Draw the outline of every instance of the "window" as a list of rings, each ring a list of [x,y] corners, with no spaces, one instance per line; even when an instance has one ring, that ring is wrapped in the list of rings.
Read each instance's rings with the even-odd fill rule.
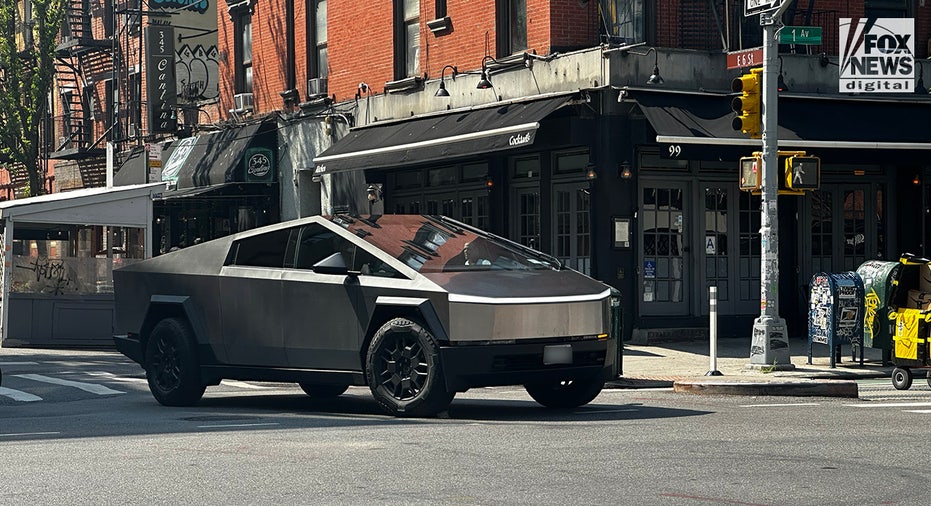
[[[867,0],[864,7],[865,13],[865,17],[890,18],[901,18],[908,17],[909,13],[909,4],[912,3],[905,0]]]
[[[403,277],[400,273],[370,253],[352,243],[337,233],[318,224],[311,224],[294,230],[288,249],[288,258],[294,258],[293,267],[300,269],[312,269],[315,264],[337,252],[341,253],[348,269],[366,275],[386,277]]]
[[[647,39],[644,28],[644,0],[600,0],[599,12],[601,19],[600,25],[604,31],[601,36],[605,42],[619,44],[643,42]]]
[[[243,10],[235,14],[236,18],[234,21],[236,36],[234,43],[235,57],[235,69],[236,89],[237,93],[251,93],[253,90],[252,39],[252,14],[247,10]]]
[[[420,0],[395,0],[395,78],[400,80],[409,77],[420,75],[419,55],[420,51]]]
[[[327,0],[316,0],[314,8],[314,24],[312,38],[314,45],[313,55],[314,55],[311,65],[311,75],[321,78],[327,77],[328,73],[327,34]]]
[[[435,14],[434,18],[439,19],[443,18],[447,16],[447,4],[446,0],[435,0]]]
[[[276,267],[280,268],[284,266],[285,253],[289,248],[290,229],[283,229],[242,239],[234,243],[232,250],[231,264],[244,266],[267,267]]]
[[[497,0],[497,53],[498,57],[508,56],[528,49],[527,32],[527,11],[526,0]]]

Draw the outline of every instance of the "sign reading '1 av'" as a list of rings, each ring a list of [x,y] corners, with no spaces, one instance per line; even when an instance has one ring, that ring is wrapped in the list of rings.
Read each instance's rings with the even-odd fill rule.
[[[913,93],[916,75],[914,23],[914,18],[841,18],[839,26],[840,57],[839,72],[839,91],[843,93]]]

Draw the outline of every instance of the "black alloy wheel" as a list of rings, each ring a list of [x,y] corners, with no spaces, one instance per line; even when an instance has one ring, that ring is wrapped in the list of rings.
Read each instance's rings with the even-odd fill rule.
[[[436,341],[433,335],[420,323],[404,318],[395,318],[382,326],[375,334],[368,350],[366,374],[371,391],[379,404],[396,416],[432,416],[446,409],[454,395],[446,390]]]
[[[178,318],[167,318],[160,321],[153,329],[146,345],[145,362],[146,377],[151,391],[158,402],[167,406],[188,406],[198,403],[205,390],[205,384],[201,381],[199,368],[193,347],[194,335],[186,321]]]

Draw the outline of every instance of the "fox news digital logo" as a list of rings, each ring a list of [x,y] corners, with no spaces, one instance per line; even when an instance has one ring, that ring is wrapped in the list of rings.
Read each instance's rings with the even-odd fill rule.
[[[839,28],[840,47],[839,91],[843,93],[910,93],[914,92],[915,72],[914,18],[841,18]]]

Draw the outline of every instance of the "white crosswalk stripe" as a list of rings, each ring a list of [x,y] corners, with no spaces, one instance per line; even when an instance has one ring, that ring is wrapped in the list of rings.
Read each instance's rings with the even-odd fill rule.
[[[40,401],[43,399],[41,397],[25,392],[5,387],[0,387],[0,396],[4,396],[12,399],[16,401],[27,402],[31,402]]]
[[[104,378],[108,380],[115,381],[131,383],[147,383],[147,380],[143,378],[128,377],[124,376],[119,376],[115,374],[109,372],[99,371],[86,371],[85,374],[95,377]]]
[[[99,395],[109,395],[126,393],[118,390],[111,389],[105,386],[90,383],[67,380],[52,377],[36,374],[18,374],[13,376],[24,379],[76,388],[91,393]]]
[[[247,389],[268,389],[274,387],[271,387],[256,385],[242,381],[236,380],[225,379],[221,381],[223,385],[224,385]]]

